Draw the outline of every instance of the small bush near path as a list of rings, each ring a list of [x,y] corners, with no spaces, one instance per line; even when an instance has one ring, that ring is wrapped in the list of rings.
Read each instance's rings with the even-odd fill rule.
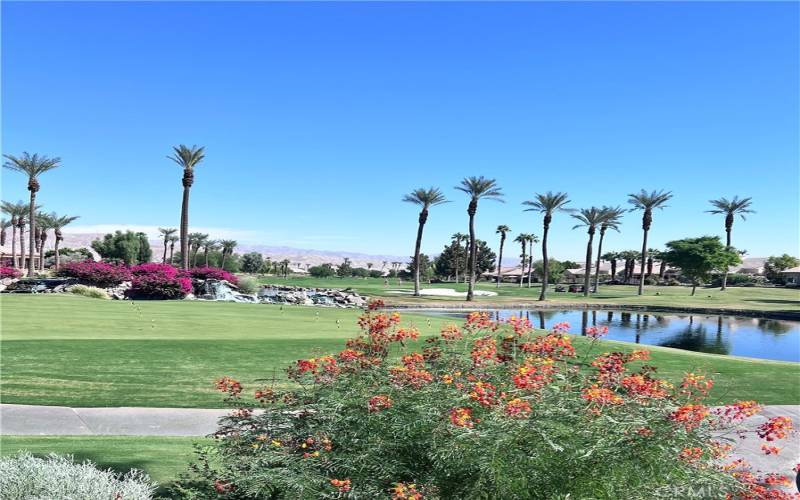
[[[15,279],[21,277],[22,273],[19,270],[12,267],[2,266],[0,269],[0,279],[4,279],[9,278]]]
[[[253,277],[247,276],[239,279],[238,284],[239,292],[252,295],[256,293],[259,288],[259,284],[257,279]]]
[[[68,289],[70,293],[96,299],[111,299],[111,297],[106,290],[99,288],[79,284],[73,286]]]
[[[52,454],[45,458],[40,458],[24,452],[13,456],[0,458],[0,497],[4,500],[65,499],[120,500],[140,500],[151,499],[156,488],[147,475],[140,471],[133,470],[123,476],[110,470],[99,470],[91,462],[75,463],[71,456],[61,456]]]
[[[434,499],[507,498],[684,498],[700,493],[702,497],[718,498],[783,498],[771,487],[789,481],[783,476],[753,474],[744,462],[727,456],[742,420],[761,410],[754,401],[739,401],[715,411],[703,402],[714,382],[701,374],[688,373],[677,386],[658,377],[646,351],[602,353],[602,329],[586,329],[595,349],[578,358],[565,324],[556,325],[552,333],[536,336],[527,320],[514,318],[499,324],[486,313],[472,313],[464,325],[444,325],[439,336],[419,344],[417,329],[400,327],[400,315],[380,312],[376,303],[358,321],[363,332],[337,353],[298,360],[287,372],[300,388],[285,391],[269,385],[246,390],[238,380],[223,376],[215,384],[238,409],[222,422],[215,445],[201,449],[189,476],[176,485],[176,493],[191,498],[261,499],[346,498]],[[780,416],[765,423],[758,431],[770,446],[790,436],[793,422]],[[243,407],[250,395],[265,408],[260,414]]]

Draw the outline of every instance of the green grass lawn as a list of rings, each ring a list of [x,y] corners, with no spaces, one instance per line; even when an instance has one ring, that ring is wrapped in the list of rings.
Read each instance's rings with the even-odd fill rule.
[[[77,461],[90,460],[103,469],[110,469],[123,473],[133,468],[142,470],[149,474],[152,479],[161,484],[165,484],[176,479],[180,473],[186,471],[187,466],[193,455],[193,445],[210,441],[200,438],[167,437],[100,436],[0,436],[0,454],[9,455],[25,450],[37,456],[45,456],[50,453],[72,454]]]
[[[623,285],[601,285],[600,292],[587,298],[578,293],[556,292],[551,290],[548,294],[548,303],[580,303],[692,308],[705,308],[781,312],[800,314],[800,290],[779,288],[732,287],[723,292],[716,288],[699,288],[695,297],[690,296],[690,288],[681,286],[646,286],[644,296],[637,296],[637,286]],[[459,303],[462,299],[447,297],[429,297],[417,298],[392,293],[393,290],[413,290],[413,283],[407,280],[389,279],[389,285],[385,286],[383,279],[335,278],[290,277],[286,279],[268,276],[260,278],[261,283],[285,284],[309,287],[332,288],[352,288],[365,295],[384,297],[387,301],[397,304],[438,305]],[[531,288],[505,283],[498,288],[493,283],[479,282],[476,289],[497,292],[497,297],[476,297],[475,304],[518,304],[537,301],[541,288],[536,284]],[[453,288],[462,292],[466,291],[466,284],[440,283],[436,284],[424,284],[422,288]]]
[[[67,295],[0,295],[2,338],[2,397],[4,403],[88,406],[223,407],[220,395],[213,388],[213,379],[225,375],[236,377],[251,388],[260,383],[256,379],[283,378],[282,368],[297,359],[340,350],[345,339],[355,334],[357,310],[182,301],[155,301],[149,302],[107,301]],[[800,403],[800,363],[773,362],[694,353],[650,346],[654,360],[664,377],[677,381],[685,371],[703,371],[716,378],[713,400],[755,399],[765,404]],[[404,321],[414,323],[425,334],[435,334],[446,319],[404,314]],[[634,349],[634,344],[602,341],[601,350]],[[575,338],[579,349],[586,348],[586,338]]]

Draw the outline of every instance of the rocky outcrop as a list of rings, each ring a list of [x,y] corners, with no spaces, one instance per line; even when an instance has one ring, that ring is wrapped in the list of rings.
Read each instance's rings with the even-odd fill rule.
[[[349,289],[328,289],[265,285],[258,291],[258,297],[261,303],[338,307],[365,307],[368,299]]]

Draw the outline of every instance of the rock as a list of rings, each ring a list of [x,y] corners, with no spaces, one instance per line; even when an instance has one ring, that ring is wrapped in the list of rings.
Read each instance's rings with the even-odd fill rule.
[[[119,285],[112,287],[106,288],[106,291],[113,299],[122,300],[126,298],[127,292],[132,286],[131,281],[125,281]]]

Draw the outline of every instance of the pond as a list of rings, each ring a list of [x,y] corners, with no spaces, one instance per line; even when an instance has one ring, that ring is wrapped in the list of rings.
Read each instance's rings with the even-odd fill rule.
[[[490,310],[496,319],[506,319],[513,315],[528,318],[535,328],[550,329],[555,323],[568,322],[571,326],[570,332],[583,332],[589,326],[608,326],[609,332],[605,338],[642,344],[669,347],[699,352],[786,361],[800,362],[800,321],[718,315],[610,310],[505,310]],[[468,312],[461,310],[438,310],[426,309],[425,314],[441,315],[464,318]]]

